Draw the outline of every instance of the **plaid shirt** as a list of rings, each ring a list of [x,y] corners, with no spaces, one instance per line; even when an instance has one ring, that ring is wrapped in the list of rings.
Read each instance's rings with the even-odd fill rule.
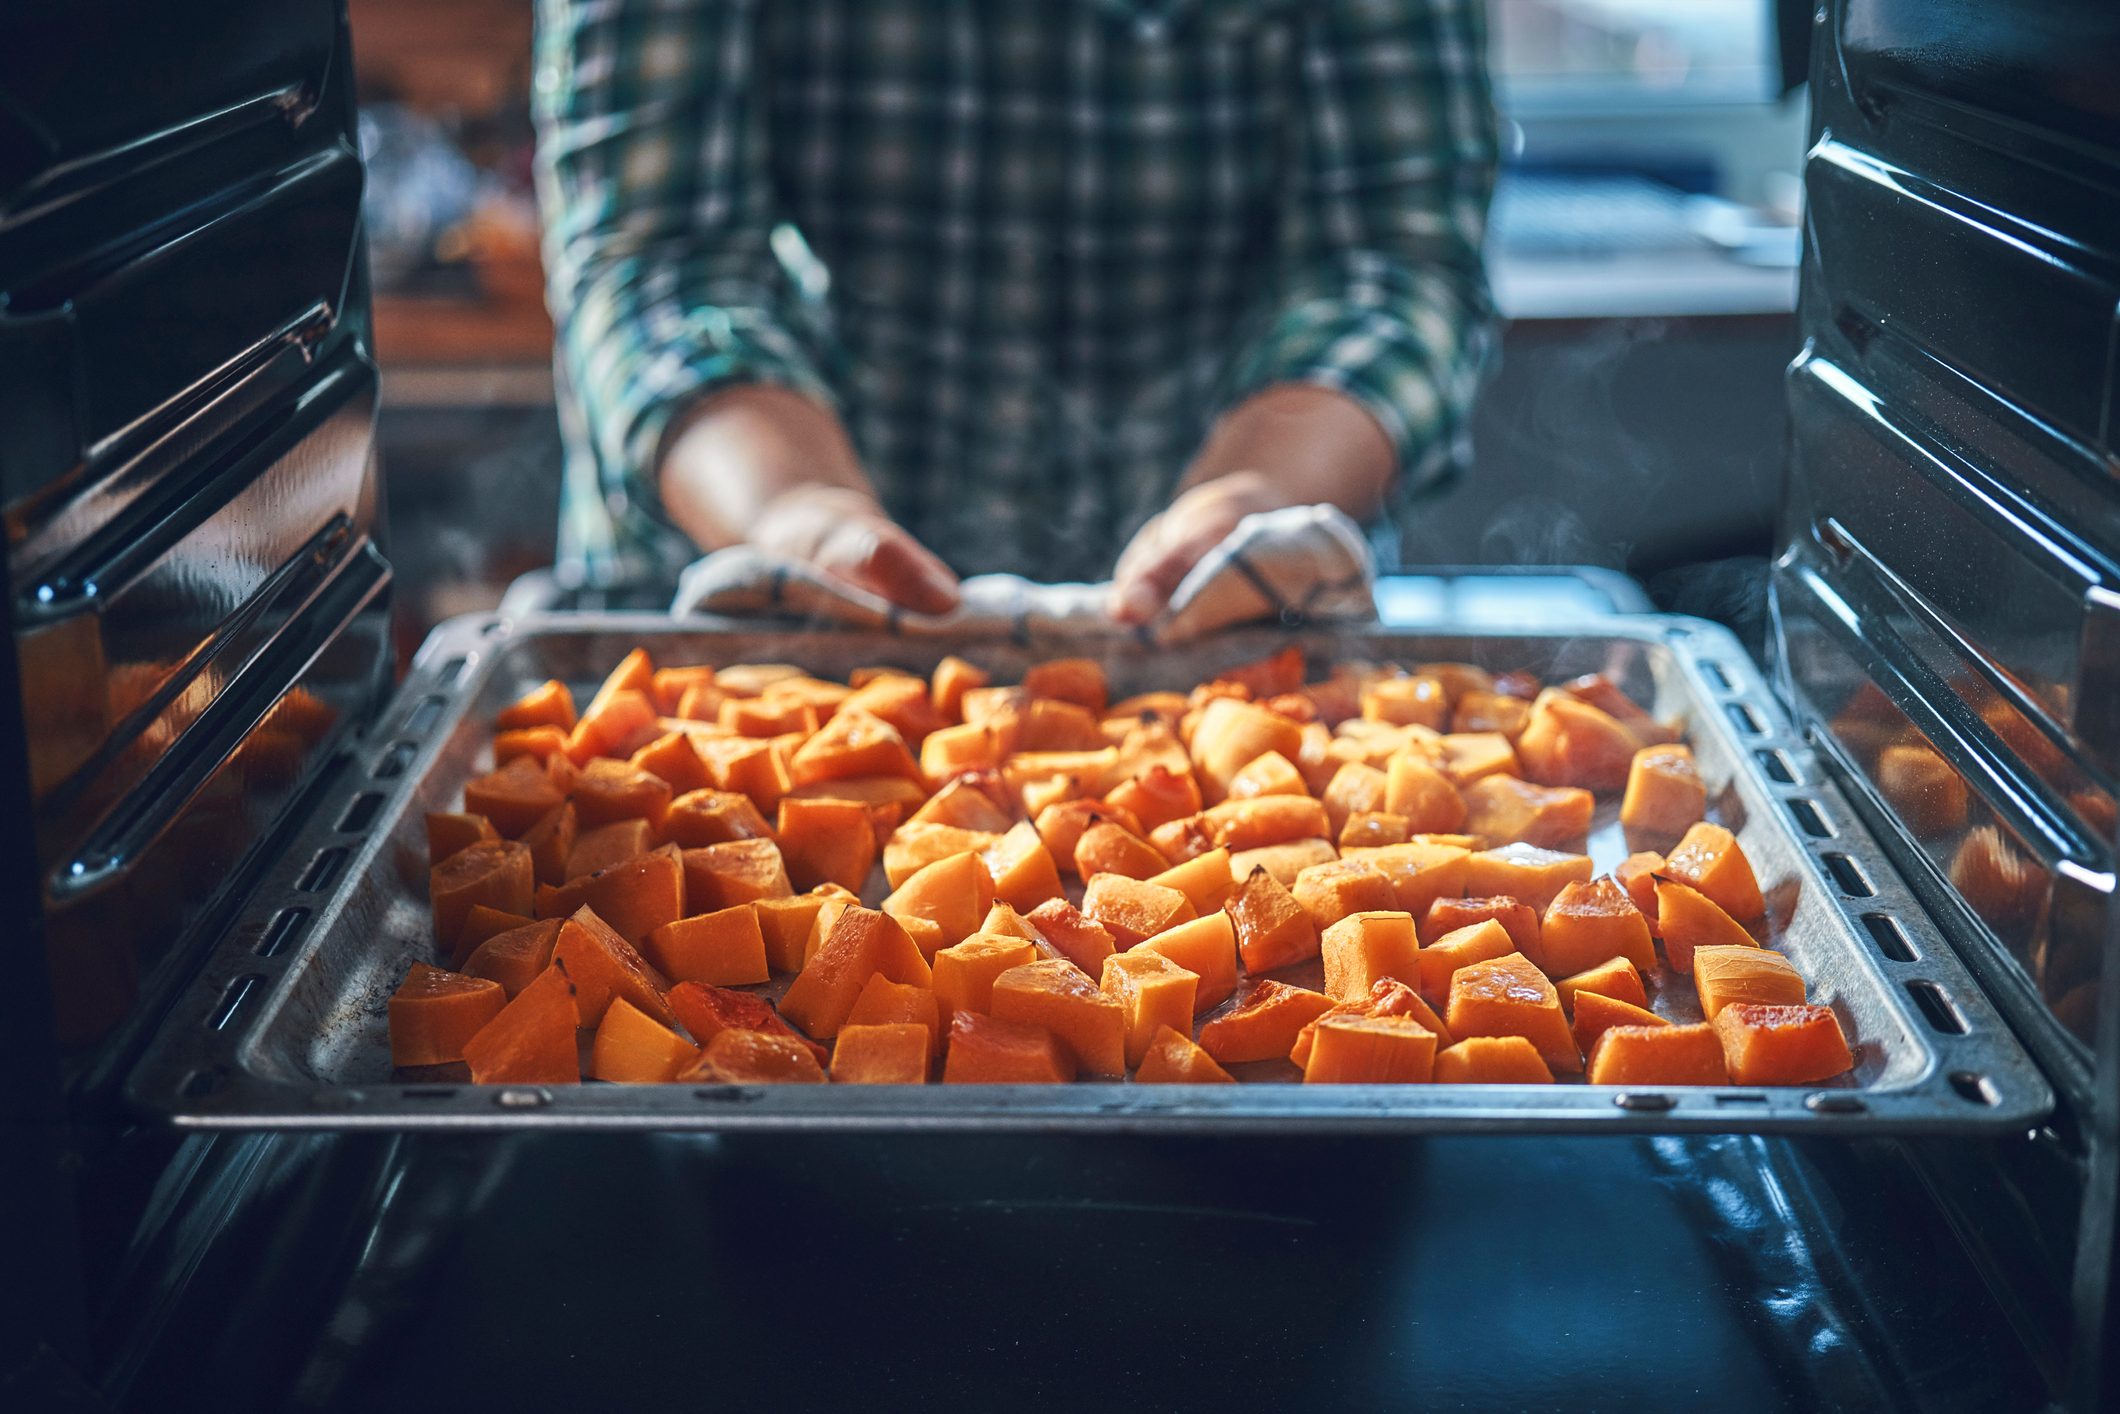
[[[1398,450],[1397,503],[1438,481],[1460,447],[1492,317],[1479,256],[1496,153],[1479,0],[539,0],[535,93],[551,299],[559,319],[569,434],[566,548],[608,576],[666,579],[692,551],[662,515],[652,476],[662,430],[680,405],[722,385],[759,380],[802,389],[837,410],[890,512],[963,573],[1008,570],[1046,579],[1104,577],[1129,534],[1164,504],[1216,415],[1269,383],[1317,383],[1347,392],[1373,414]]]

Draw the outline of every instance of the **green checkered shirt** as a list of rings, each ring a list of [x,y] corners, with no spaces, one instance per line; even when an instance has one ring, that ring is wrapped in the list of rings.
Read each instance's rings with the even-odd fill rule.
[[[1397,504],[1443,477],[1460,448],[1492,318],[1479,255],[1497,145],[1476,0],[540,0],[535,93],[547,258],[570,440],[563,548],[608,577],[666,579],[692,551],[661,513],[651,469],[671,413],[708,390],[750,380],[794,386],[836,408],[890,511],[962,573],[1008,570],[1046,579],[1103,578],[1130,532],[1163,505],[1216,415],[1267,384],[1293,381],[1339,388],[1372,412],[1398,448]]]

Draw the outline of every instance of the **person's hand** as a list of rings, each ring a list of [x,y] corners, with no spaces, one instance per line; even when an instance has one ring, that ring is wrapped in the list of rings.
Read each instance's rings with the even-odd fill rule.
[[[885,513],[874,497],[851,488],[813,485],[794,488],[768,502],[751,528],[748,541],[759,548],[809,565],[828,575],[918,613],[941,614],[955,608],[960,601],[957,578],[944,563]]]
[[[1111,614],[1119,623],[1144,624],[1163,609],[1185,575],[1247,515],[1295,504],[1294,500],[1260,472],[1235,472],[1203,483],[1181,493],[1168,508],[1145,523],[1122,552],[1115,567]]]

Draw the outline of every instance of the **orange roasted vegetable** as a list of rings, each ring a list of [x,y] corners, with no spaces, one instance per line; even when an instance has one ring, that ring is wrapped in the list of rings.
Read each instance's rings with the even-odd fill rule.
[[[533,911],[536,888],[530,850],[515,841],[485,841],[460,850],[430,870],[429,890],[435,937],[452,954],[467,916],[474,906],[482,905],[509,914],[528,917]]]
[[[1087,972],[1097,972],[1116,949],[1116,943],[1111,933],[1099,923],[1081,912],[1063,898],[1054,898],[1041,903],[1030,911],[1027,921],[1054,950]]]
[[[1473,964],[1518,954],[1513,939],[1500,923],[1491,918],[1448,932],[1420,949],[1415,955],[1418,991],[1439,1005],[1447,1000],[1452,979],[1458,971]]]
[[[1622,888],[1607,875],[1586,883],[1570,883],[1563,888],[1546,911],[1540,931],[1541,961],[1550,972],[1565,975],[1581,972],[1615,956],[1626,958],[1639,970],[1654,971],[1656,964],[1655,948],[1645,919]]]
[[[1073,1053],[1050,1032],[1038,1026],[1003,1020],[971,1011],[957,1011],[950,1022],[944,1073],[944,1083],[1063,1083],[1076,1078]]]
[[[833,1049],[830,1079],[835,1084],[919,1084],[927,1081],[931,1054],[930,1035],[924,1028],[912,1023],[849,1024],[841,1033]]]
[[[1784,955],[1754,946],[1712,946],[1696,948],[1692,956],[1692,970],[1703,1016],[1712,1021],[1723,1007],[1739,1003],[1801,1005],[1807,1001],[1804,983],[1794,967]]]
[[[1751,935],[1714,901],[1692,887],[1671,877],[1657,876],[1651,881],[1657,901],[1657,914],[1668,960],[1675,971],[1691,972],[1693,955],[1699,948],[1717,946],[1753,947],[1757,945]]]
[[[790,986],[780,1005],[781,1014],[811,1037],[826,1041],[837,1033],[869,978],[879,973],[896,982],[930,986],[932,971],[906,930],[890,915],[850,904]]]
[[[463,1057],[475,1084],[538,1084],[577,1083],[581,1077],[576,1033],[579,1016],[573,987],[564,971],[554,966],[540,974],[463,1045]]]
[[[1453,1035],[1459,1037],[1519,1035],[1532,1042],[1551,1069],[1564,1073],[1580,1072],[1583,1064],[1554,986],[1537,967],[1519,954],[1473,963],[1451,977],[1446,1020]]]
[[[1246,970],[1257,973],[1288,966],[1319,955],[1320,937],[1316,923],[1290,892],[1263,869],[1251,871],[1225,906],[1234,925],[1238,947]]]
[[[457,812],[427,812],[425,819],[428,848],[428,859],[430,868],[473,844],[500,840],[500,836],[490,820],[483,816]]]
[[[1579,1048],[1587,1055],[1593,1053],[1597,1042],[1604,1032],[1616,1026],[1639,1026],[1656,1027],[1670,1024],[1641,1003],[1590,992],[1581,992],[1575,1000],[1570,1028]]]
[[[848,1029],[860,1026],[910,1024],[922,1028],[926,1035],[926,1050],[929,1057],[940,1054],[942,1011],[937,994],[931,989],[895,982],[879,974],[872,976],[857,997],[834,1048],[843,1046]]]
[[[1643,747],[1631,761],[1620,819],[1630,838],[1639,835],[1653,841],[1676,839],[1704,816],[1707,797],[1690,748],[1680,744],[1662,744]]]
[[[507,999],[497,982],[443,970],[415,961],[388,1004],[389,1037],[394,1066],[428,1066],[462,1060],[466,1044],[504,1008]]]
[[[1277,1059],[1287,1056],[1300,1030],[1332,1009],[1334,1001],[1326,994],[1268,979],[1259,979],[1237,997],[1233,1008],[1202,1026],[1198,1043],[1218,1062],[1226,1064]]]
[[[1172,889],[1106,873],[1089,880],[1085,889],[1082,911],[1110,932],[1118,947],[1129,947],[1195,916],[1195,911],[1185,895]]]
[[[667,846],[575,880],[558,889],[539,887],[536,897],[536,914],[542,918],[566,917],[587,906],[630,944],[636,944],[655,928],[684,916],[687,911],[684,871],[676,847]]]
[[[1360,1001],[1370,995],[1376,982],[1389,978],[1416,985],[1420,980],[1419,951],[1411,915],[1393,911],[1369,911],[1351,914],[1324,929],[1321,940],[1325,991],[1331,999],[1346,1002]]]
[[[1336,1002],[1332,1009],[1299,1030],[1289,1052],[1289,1059],[1300,1067],[1306,1064],[1314,1042],[1317,1025],[1328,1017],[1346,1015],[1409,1017],[1436,1035],[1438,1047],[1449,1047],[1453,1039],[1446,1025],[1429,1004],[1410,986],[1393,978],[1376,982],[1368,997],[1356,1002]]]
[[[801,798],[789,796],[779,802],[777,840],[793,887],[806,890],[829,881],[856,893],[864,887],[878,855],[875,835],[869,826],[867,807],[853,800]]]
[[[1641,974],[1632,961],[1622,956],[1615,956],[1595,966],[1554,981],[1564,1007],[1572,1011],[1578,993],[1593,993],[1626,1001],[1643,1008],[1649,1004]]]
[[[1464,819],[1461,828],[1490,846],[1517,841],[1544,848],[1566,848],[1582,843],[1589,829],[1596,801],[1589,791],[1574,787],[1545,787],[1504,775],[1490,775],[1468,784],[1463,791]]]
[[[1496,1037],[1469,1037],[1441,1051],[1435,1058],[1432,1079],[1437,1084],[1553,1083],[1552,1073],[1535,1046],[1523,1037],[1511,1035]]]
[[[614,998],[594,1034],[588,1074],[598,1080],[633,1083],[662,1083],[672,1081],[698,1058],[699,1049],[665,1024],[650,1017],[622,998]]]
[[[1088,975],[1063,958],[1025,963],[1001,973],[992,984],[989,1013],[994,1019],[1036,1025],[1054,1034],[1072,1053],[1079,1069],[1108,1076],[1124,1075],[1126,1030],[1124,1009],[1118,999],[1102,991]]]
[[[1716,903],[1742,924],[1762,917],[1766,909],[1762,892],[1748,860],[1730,832],[1721,826],[1702,821],[1690,827],[1678,845],[1669,853],[1662,873],[1690,885]]]
[[[566,798],[546,770],[533,760],[522,756],[468,782],[464,791],[465,812],[486,817],[503,837],[513,838],[525,832]]]
[[[652,1018],[669,1024],[676,1021],[663,997],[660,982],[637,951],[586,906],[563,922],[553,948],[552,968],[564,972],[572,985],[582,1028],[597,1026],[613,997],[622,996]]]
[[[680,983],[672,987],[666,998],[680,1025],[702,1046],[724,1030],[761,1031],[799,1041],[822,1066],[827,1056],[826,1048],[797,1034],[766,999],[755,994],[694,983]]]
[[[471,951],[462,968],[466,975],[489,979],[499,984],[509,999],[516,997],[549,965],[561,926],[560,919],[530,922],[488,938]]]
[[[1425,945],[1448,933],[1491,919],[1503,927],[1519,952],[1543,965],[1539,916],[1536,910],[1508,896],[1465,898],[1443,898],[1435,900],[1418,923],[1419,939]]]
[[[720,986],[737,986],[764,983],[769,977],[765,943],[754,906],[741,905],[668,922],[647,933],[642,949],[647,959],[668,979]]]
[[[791,897],[794,892],[779,848],[773,841],[760,839],[732,841],[681,851],[686,907],[693,912],[702,912],[763,899]]]
[[[1199,979],[1196,975],[1157,951],[1138,949],[1104,959],[1099,987],[1120,1004],[1124,1016],[1126,1060],[1129,1066],[1141,1066],[1158,1032],[1172,1028],[1183,1034],[1190,1031]]]
[[[1136,948],[1163,955],[1198,976],[1195,1000],[1196,1010],[1204,1011],[1217,1005],[1235,991],[1238,961],[1234,931],[1228,914],[1219,912],[1179,924],[1138,944]]]
[[[544,727],[556,728],[563,732],[571,730],[576,723],[576,709],[571,692],[564,682],[549,679],[497,714],[495,721],[496,728],[502,731],[523,730]]]
[[[661,838],[664,842],[692,848],[745,839],[772,838],[774,831],[749,797],[736,792],[703,787],[680,794],[672,800],[663,817]]]
[[[1299,872],[1290,892],[1321,934],[1342,919],[1361,913],[1396,911],[1397,894],[1393,884],[1380,870],[1360,859],[1330,861],[1310,866]]]
[[[1588,1079],[1591,1084],[1630,1086],[1724,1085],[1730,1082],[1715,1029],[1709,1024],[1656,1026],[1620,1025],[1603,1031],[1589,1060]]]
[[[825,1083],[825,1072],[811,1051],[798,1039],[760,1031],[728,1029],[717,1033],[701,1052],[697,1062],[676,1077],[680,1082],[694,1084],[742,1084]]]
[[[653,830],[644,819],[632,818],[615,821],[579,832],[565,864],[566,881],[572,881],[639,857],[654,848]]]
[[[1430,1081],[1437,1047],[1437,1035],[1408,1016],[1341,1015],[1320,1020],[1303,1074],[1304,1083],[1420,1083]]]
[[[1179,1030],[1167,1025],[1159,1025],[1151,1036],[1138,1064],[1135,1081],[1147,1084],[1234,1084],[1233,1078],[1204,1050]]]
[[[1513,844],[1472,854],[1464,865],[1462,892],[1469,896],[1508,895],[1544,912],[1569,883],[1587,883],[1593,875],[1593,863],[1587,855],[1559,852],[1523,844]]]
[[[1775,1005],[1736,1003],[1724,1006],[1713,1019],[1731,1081],[1744,1085],[1792,1085],[1816,1083],[1851,1070],[1854,1060],[1836,1016],[1830,1007],[1810,1005]]]

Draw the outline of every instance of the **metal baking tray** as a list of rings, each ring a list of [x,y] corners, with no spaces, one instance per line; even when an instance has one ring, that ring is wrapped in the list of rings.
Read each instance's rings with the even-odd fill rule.
[[[440,625],[421,649],[401,690],[184,995],[129,1080],[133,1101],[181,1126],[202,1128],[577,1129],[1103,1129],[1116,1131],[1751,1132],[1994,1134],[2021,1130],[2051,1109],[2052,1091],[1890,868],[1733,637],[1713,623],[1667,615],[1602,615],[1518,632],[1433,626],[1246,630],[1177,649],[1153,649],[1131,638],[907,639],[640,615],[560,615],[514,620],[475,615]],[[1835,1006],[1858,1056],[1850,1077],[1813,1087],[1620,1089],[1571,1082],[1544,1086],[1306,1086],[1289,1082],[1176,1088],[1093,1081],[1061,1086],[501,1086],[407,1082],[391,1070],[385,1003],[410,961],[431,956],[422,812],[455,807],[464,780],[485,765],[493,713],[534,684],[555,676],[587,690],[636,643],[667,664],[789,661],[825,677],[879,662],[922,671],[954,651],[1009,679],[1040,657],[1087,652],[1107,664],[1115,695],[1192,683],[1281,647],[1296,637],[1317,669],[1338,660],[1463,660],[1552,678],[1603,670],[1662,717],[1682,717],[1710,792],[1710,815],[1734,829],[1762,880],[1776,937],[1820,1001]],[[1609,803],[1601,808],[1589,848],[1603,870],[1627,852]],[[1681,1020],[1691,989],[1673,987],[1662,1007]]]

